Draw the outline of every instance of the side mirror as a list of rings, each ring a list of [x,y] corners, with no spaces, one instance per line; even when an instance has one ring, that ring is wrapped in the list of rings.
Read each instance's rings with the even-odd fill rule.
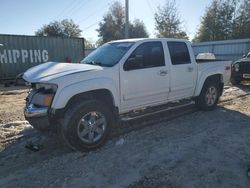
[[[244,53],[242,57],[245,58],[246,56]]]
[[[125,62],[124,66],[124,70],[127,71],[132,70],[134,66],[136,60],[134,59],[136,58],[130,58]]]
[[[143,57],[141,56],[135,56],[137,57],[132,57],[127,60],[124,65],[124,70],[127,71],[141,68],[143,64]]]
[[[0,47],[4,46],[2,45],[4,44],[0,44]]]

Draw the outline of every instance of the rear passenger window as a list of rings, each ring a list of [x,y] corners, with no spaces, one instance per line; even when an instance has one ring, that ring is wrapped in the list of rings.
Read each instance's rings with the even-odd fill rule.
[[[175,65],[186,64],[190,64],[191,62],[189,52],[186,43],[182,42],[168,42],[168,46],[171,58],[172,64]]]

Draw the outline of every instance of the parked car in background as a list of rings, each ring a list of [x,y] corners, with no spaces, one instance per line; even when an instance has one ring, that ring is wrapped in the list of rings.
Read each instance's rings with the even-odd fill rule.
[[[238,84],[242,81],[246,80],[250,80],[250,52],[245,56],[243,56],[243,58],[238,60],[232,64],[232,69],[231,82],[233,85],[237,85]]]
[[[104,143],[116,121],[126,121],[143,117],[167,110],[174,107],[178,108],[186,104],[186,100],[194,101],[199,109],[206,110],[213,110],[216,106],[219,98],[223,91],[223,86],[230,81],[231,69],[231,61],[202,60],[202,59],[196,61],[192,50],[191,43],[186,40],[172,39],[130,39],[126,40],[114,41],[105,44],[98,48],[88,56],[79,64],[74,64],[50,62],[31,68],[25,72],[23,78],[32,85],[32,90],[27,99],[27,104],[25,110],[25,116],[32,126],[40,130],[55,127],[65,141],[70,147],[78,150],[87,149],[95,149]],[[175,106],[171,105],[176,102]]]

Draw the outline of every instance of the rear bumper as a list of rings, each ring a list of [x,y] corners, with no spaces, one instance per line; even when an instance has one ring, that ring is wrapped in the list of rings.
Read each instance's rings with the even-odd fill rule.
[[[48,108],[46,107],[36,107],[35,105],[31,104],[30,104],[25,107],[24,112],[25,119],[35,128],[39,130],[45,130],[49,128],[50,126],[48,114]]]

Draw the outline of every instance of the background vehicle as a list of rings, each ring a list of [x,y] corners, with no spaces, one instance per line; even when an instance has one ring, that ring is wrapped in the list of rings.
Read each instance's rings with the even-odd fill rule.
[[[23,78],[32,84],[33,89],[27,100],[27,105],[25,109],[25,117],[34,127],[41,130],[56,127],[65,141],[71,148],[80,150],[85,149],[94,149],[102,145],[107,138],[112,128],[118,120],[125,121],[146,116],[153,113],[161,112],[170,108],[186,105],[186,100],[194,100],[198,108],[205,110],[211,110],[215,108],[219,98],[223,91],[223,86],[229,82],[231,71],[231,61],[204,61],[200,60],[196,62],[190,42],[185,40],[171,39],[130,39],[126,40],[115,41],[107,43],[97,49],[88,56],[79,64],[73,64],[49,62],[32,68],[25,72]],[[176,105],[172,105],[175,101],[179,101]]]
[[[246,56],[241,59],[238,60],[232,64],[232,69],[231,82],[233,85],[237,85],[238,84],[242,81],[246,80],[250,80],[250,51]]]

